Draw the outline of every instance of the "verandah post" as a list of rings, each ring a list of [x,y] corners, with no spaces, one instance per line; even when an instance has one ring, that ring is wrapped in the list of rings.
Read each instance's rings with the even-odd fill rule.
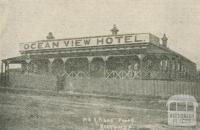
[[[1,60],[1,74],[0,83],[3,84],[3,62]]]
[[[7,64],[5,62],[4,66],[5,64],[5,68],[3,69],[5,69],[4,78],[4,86],[8,85],[7,84]]]
[[[7,62],[7,83],[6,81],[7,85],[8,87],[9,85],[10,78],[9,74],[10,76],[9,69],[9,62]]]
[[[144,70],[143,64],[143,60],[145,56],[144,54],[140,54],[138,55],[140,62],[140,78],[142,81],[143,77],[143,70],[144,72],[143,68]]]
[[[89,68],[88,72],[89,70],[89,74],[88,74],[91,79],[91,63],[93,59],[93,57],[87,57],[88,61],[88,70]]]

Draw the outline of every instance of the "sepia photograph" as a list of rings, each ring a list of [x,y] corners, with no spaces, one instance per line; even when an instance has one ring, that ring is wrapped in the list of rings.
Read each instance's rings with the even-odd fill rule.
[[[0,130],[200,130],[200,27],[200,1],[196,0],[77,0],[0,0],[0,90]]]

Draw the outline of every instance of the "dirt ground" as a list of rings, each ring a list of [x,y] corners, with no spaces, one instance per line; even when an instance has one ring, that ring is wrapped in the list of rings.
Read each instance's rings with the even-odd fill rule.
[[[199,123],[196,128],[186,127],[178,127],[172,128],[167,125],[167,114],[166,101],[164,100],[153,99],[149,98],[137,97],[127,100],[107,98],[88,97],[80,96],[57,96],[39,95],[20,93],[0,92],[0,130],[148,130],[147,127],[151,130],[200,130]]]

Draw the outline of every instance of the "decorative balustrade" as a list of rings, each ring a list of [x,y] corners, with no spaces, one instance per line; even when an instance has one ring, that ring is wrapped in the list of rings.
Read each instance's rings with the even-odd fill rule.
[[[139,79],[140,77],[140,71],[109,71],[111,72],[107,71],[106,74],[105,78],[108,79],[108,78],[111,79]]]
[[[195,76],[190,74],[190,75],[184,72],[175,72],[155,70],[147,70],[139,71],[141,70],[135,71],[128,71],[123,70],[119,71],[106,71],[104,76],[103,75],[100,77],[95,77],[98,78],[103,78],[103,76],[106,79],[145,79],[162,80],[192,80],[192,78],[195,79]],[[90,72],[79,71],[77,72],[73,71],[69,73],[65,73],[65,77],[67,78],[78,79],[89,79],[93,77],[88,73]]]
[[[79,79],[88,78],[89,80],[89,76],[90,77],[88,72],[79,71],[77,72],[73,71],[69,73],[66,73],[66,78],[70,78]]]

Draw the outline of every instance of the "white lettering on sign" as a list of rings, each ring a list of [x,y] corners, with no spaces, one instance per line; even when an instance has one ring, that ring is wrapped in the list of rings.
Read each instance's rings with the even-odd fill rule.
[[[141,43],[150,42],[150,34],[128,34],[126,35],[106,36],[90,37],[80,38],[76,38],[57,40],[50,40],[25,43],[21,43],[20,46],[20,51],[33,50],[52,49],[66,48],[81,47],[98,46],[111,45],[124,44]]]

